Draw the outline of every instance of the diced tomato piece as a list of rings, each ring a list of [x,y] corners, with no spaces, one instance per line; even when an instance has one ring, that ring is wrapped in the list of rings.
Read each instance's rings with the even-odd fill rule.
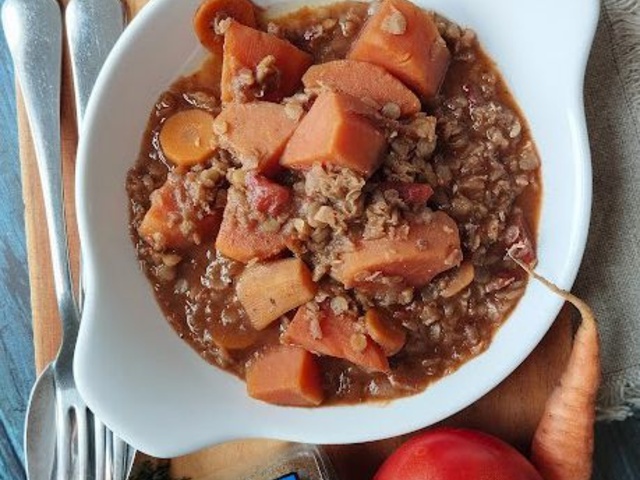
[[[511,216],[509,220],[508,226],[505,232],[504,240],[507,248],[518,259],[530,266],[534,266],[537,262],[537,257],[534,237],[521,209],[517,208]]]
[[[430,199],[434,192],[431,186],[427,184],[395,182],[386,182],[381,185],[381,191],[392,190],[397,191],[401,199],[407,203],[416,205],[420,204],[424,204]]]
[[[285,212],[290,204],[292,196],[291,189],[274,182],[259,174],[252,173],[246,176],[247,196],[250,205],[260,212],[266,214],[273,216],[277,216]]]

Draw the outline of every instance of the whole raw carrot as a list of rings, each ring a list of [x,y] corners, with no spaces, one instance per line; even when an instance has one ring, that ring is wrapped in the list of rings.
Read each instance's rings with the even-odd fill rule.
[[[561,289],[534,272],[514,255],[510,249],[509,256],[533,277],[555,293],[574,305],[580,313],[582,320],[575,336],[572,350],[565,370],[558,384],[547,401],[542,417],[533,437],[530,459],[546,480],[587,480],[591,479],[594,442],[595,405],[600,381],[600,354],[597,324],[593,311],[584,301]]]

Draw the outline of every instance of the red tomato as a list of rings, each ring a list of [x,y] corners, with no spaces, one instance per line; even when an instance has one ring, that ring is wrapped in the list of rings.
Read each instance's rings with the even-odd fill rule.
[[[401,446],[388,458],[375,475],[374,480],[544,480],[527,459],[511,446],[496,438],[477,431],[447,428],[438,428],[418,435]]]

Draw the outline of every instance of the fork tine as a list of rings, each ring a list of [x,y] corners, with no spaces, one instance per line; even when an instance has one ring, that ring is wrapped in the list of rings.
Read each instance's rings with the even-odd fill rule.
[[[70,412],[58,402],[57,407],[57,415],[58,419],[57,424],[56,457],[56,480],[67,480],[72,478],[71,459],[71,445],[72,425]]]
[[[106,433],[104,424],[95,416],[93,417],[94,427],[94,443],[95,465],[95,480],[106,480],[106,441],[105,437]]]
[[[113,434],[111,430],[105,427],[105,446],[104,450],[105,454],[105,479],[109,480],[113,480],[113,466]]]
[[[125,479],[129,477],[131,473],[137,454],[137,450],[130,445],[125,442],[126,452],[125,475]]]
[[[124,442],[118,437],[112,434],[113,456],[113,480],[125,480],[127,475],[126,468],[125,464],[127,459],[126,456],[126,446]]]
[[[90,479],[90,466],[92,462],[90,450],[90,437],[88,416],[91,415],[87,408],[83,405],[82,405],[75,408],[76,420],[77,462],[77,466],[78,478],[83,479]]]

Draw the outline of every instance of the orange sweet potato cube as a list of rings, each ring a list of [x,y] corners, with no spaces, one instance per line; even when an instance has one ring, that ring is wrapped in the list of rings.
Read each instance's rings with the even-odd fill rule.
[[[219,145],[223,148],[232,152],[242,163],[247,168],[255,169],[259,173],[272,174],[279,168],[279,160],[287,142],[293,133],[300,120],[289,117],[283,105],[266,102],[254,102],[245,104],[235,103],[226,105],[222,111],[215,120],[213,126],[218,136]]]
[[[376,128],[368,117],[373,114],[371,109],[354,97],[340,93],[327,91],[321,94],[293,134],[286,147],[279,164],[289,169],[302,170],[310,169],[314,164],[332,165],[351,169],[368,177],[379,167],[386,145],[385,136]]]
[[[199,183],[192,183],[191,174],[185,175],[170,173],[164,185],[154,191],[151,195],[151,205],[138,228],[138,235],[158,251],[169,249],[181,249],[216,236],[222,217],[221,209],[215,207],[215,191],[203,192]],[[210,196],[210,202],[201,202],[198,198]]]
[[[305,88],[313,90],[327,89],[348,94],[362,100],[373,102],[379,109],[390,103],[396,104],[399,108],[402,116],[413,115],[421,110],[421,103],[417,96],[399,80],[390,74],[383,68],[372,63],[343,59],[314,65],[306,72],[302,79]]]
[[[380,66],[401,80],[426,100],[433,98],[437,93],[444,79],[450,60],[450,53],[438,30],[432,15],[422,10],[407,0],[384,0],[378,11],[369,19],[347,55],[349,59],[369,62]]]
[[[229,189],[221,226],[217,236],[215,246],[219,253],[229,258],[246,264],[253,259],[266,260],[277,256],[286,248],[287,238],[281,231],[266,231],[259,222],[248,217],[248,206],[241,201],[240,194],[233,189]]]
[[[319,367],[314,356],[310,353],[300,348],[281,345],[268,350],[247,366],[246,373],[246,381],[248,394],[252,397],[275,405],[311,407],[321,404],[324,398]]]
[[[243,102],[259,99],[276,102],[294,93],[299,86],[301,77],[313,61],[311,55],[300,50],[287,41],[270,34],[248,27],[232,20],[225,34],[223,57],[222,82],[222,102],[238,101]]]
[[[361,241],[353,251],[345,252],[341,257],[342,262],[334,267],[332,275],[348,288],[375,284],[375,274],[380,273],[385,276],[402,277],[408,285],[418,287],[426,285],[437,275],[459,265],[462,259],[458,227],[453,219],[443,212],[435,212],[429,223],[411,224],[407,239],[385,238]]]
[[[286,313],[310,301],[314,298],[317,289],[309,269],[303,261],[297,258],[287,258],[266,263],[249,266],[242,274],[238,280],[236,288],[236,293],[254,328],[258,330],[263,330]]]
[[[296,345],[312,352],[344,359],[369,371],[384,372],[389,371],[388,361],[380,346],[373,342],[369,336],[362,332],[355,316],[348,314],[335,314],[328,305],[323,304],[318,311],[305,305],[301,306],[284,333],[282,338],[283,342],[292,345]]]

